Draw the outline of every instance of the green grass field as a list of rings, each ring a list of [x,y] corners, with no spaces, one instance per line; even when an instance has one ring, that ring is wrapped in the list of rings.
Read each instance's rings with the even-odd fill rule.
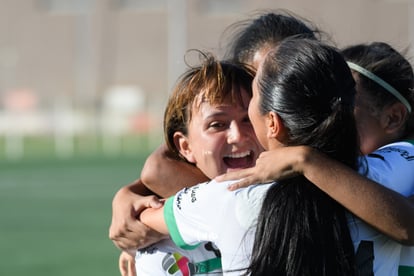
[[[0,275],[29,275],[33,276],[56,275],[64,276],[85,275],[113,276],[119,274],[117,264],[119,251],[108,238],[108,229],[111,217],[111,201],[114,194],[120,187],[132,181],[139,175],[143,162],[149,151],[142,150],[134,156],[105,158],[101,156],[78,157],[65,160],[44,157],[40,159],[30,158],[17,162],[0,161]]]

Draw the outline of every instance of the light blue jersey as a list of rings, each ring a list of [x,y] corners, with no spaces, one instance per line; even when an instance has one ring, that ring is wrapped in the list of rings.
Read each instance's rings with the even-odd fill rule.
[[[350,229],[357,255],[357,259],[363,262],[365,266],[362,271],[368,272],[372,272],[376,275],[382,276],[399,275],[403,276],[414,275],[414,247],[405,247],[380,233],[357,218],[353,217],[350,220]],[[366,162],[362,162],[360,172],[369,178],[407,197],[414,194],[414,145],[410,142],[396,142],[382,147],[365,157]]]

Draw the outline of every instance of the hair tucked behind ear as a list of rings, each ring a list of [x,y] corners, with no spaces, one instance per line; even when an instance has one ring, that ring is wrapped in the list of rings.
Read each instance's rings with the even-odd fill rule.
[[[281,43],[279,47],[268,54],[257,76],[258,92],[260,98],[259,109],[264,114],[273,110],[280,116],[289,133],[288,145],[309,145],[350,166],[355,169],[358,152],[358,145],[353,113],[354,82],[349,69],[341,55],[333,48],[312,40],[300,39],[289,39]],[[354,275],[354,251],[347,224],[345,209],[302,176],[279,182],[269,190],[263,203],[257,226],[251,265],[248,271],[252,275]]]

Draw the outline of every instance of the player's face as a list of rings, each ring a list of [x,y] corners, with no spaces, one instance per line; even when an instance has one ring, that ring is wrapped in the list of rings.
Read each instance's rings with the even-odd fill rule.
[[[260,96],[258,91],[257,78],[256,76],[253,81],[252,90],[253,90],[253,94],[252,98],[250,102],[248,111],[249,117],[254,128],[255,134],[256,135],[258,140],[263,147],[267,150],[269,149],[267,135],[266,136],[267,130],[265,125],[265,121],[264,117],[259,110],[259,106]]]
[[[242,103],[237,104],[225,103],[218,105],[214,105],[204,102],[197,108],[193,107],[192,117],[188,129],[187,144],[187,151],[180,151],[188,161],[193,163],[210,178],[231,171],[253,166],[259,154],[262,150],[257,140],[248,116],[247,108],[250,98],[243,88],[242,91]]]
[[[371,101],[368,94],[362,90],[357,87],[357,91],[355,99],[355,105],[354,114],[357,128],[360,140],[360,147],[361,153],[365,155],[375,150],[379,147],[384,144],[383,140],[385,136],[384,130],[381,125],[381,112],[373,109]]]

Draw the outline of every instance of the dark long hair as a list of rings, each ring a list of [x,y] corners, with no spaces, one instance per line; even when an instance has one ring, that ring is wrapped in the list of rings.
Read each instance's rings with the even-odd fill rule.
[[[335,49],[314,40],[304,39],[286,39],[275,49],[268,54],[257,76],[258,89],[260,97],[259,110],[263,115],[273,110],[280,116],[289,133],[287,145],[309,145],[356,169],[358,150],[357,134],[353,115],[354,81],[347,65],[340,53]],[[250,267],[246,272],[250,275],[354,275],[354,251],[346,220],[344,208],[301,175],[278,183],[272,186],[267,193],[259,215]]]
[[[230,42],[227,46],[227,52],[225,55],[226,59],[230,59],[241,63],[252,64],[254,56],[256,52],[265,48],[271,48],[277,45],[284,39],[293,36],[300,36],[314,39],[318,39],[322,38],[323,34],[313,23],[287,10],[280,9],[273,11],[267,11],[255,14],[249,17],[249,19],[239,21],[229,26],[225,32],[231,34]]]

